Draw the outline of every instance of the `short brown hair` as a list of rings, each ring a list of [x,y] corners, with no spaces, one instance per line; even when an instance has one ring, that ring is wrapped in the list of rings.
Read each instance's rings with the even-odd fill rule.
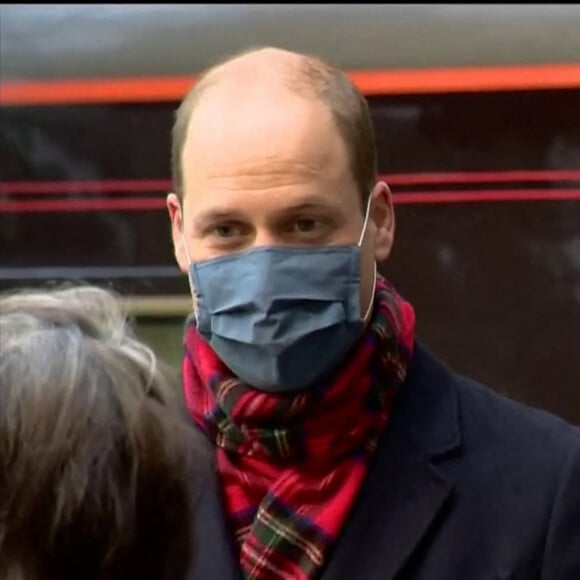
[[[377,178],[377,158],[374,132],[368,102],[345,73],[316,57],[301,54],[300,65],[281,68],[288,89],[297,94],[317,98],[330,108],[338,129],[346,145],[352,173],[360,193],[361,201],[365,204]],[[238,54],[213,67],[203,74],[198,81],[187,94],[176,112],[172,135],[171,165],[174,190],[181,198],[184,194],[182,159],[190,118],[203,93],[214,83],[213,72],[225,64],[236,58],[262,49],[252,49]]]
[[[189,476],[192,433],[181,407],[177,386],[149,348],[135,339],[114,294],[91,286],[44,291],[26,291],[0,297],[0,577],[27,580],[125,580],[132,578],[155,580],[183,578],[189,558],[191,526]]]

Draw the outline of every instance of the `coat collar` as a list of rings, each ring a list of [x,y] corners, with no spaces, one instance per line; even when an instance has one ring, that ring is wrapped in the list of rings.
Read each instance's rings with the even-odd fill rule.
[[[339,580],[343,578],[380,578],[384,580],[394,580],[402,569],[435,521],[445,516],[445,507],[452,496],[453,483],[439,467],[442,461],[461,450],[458,395],[453,376],[446,367],[416,343],[407,378],[396,400],[388,426],[381,438],[374,458],[349,518],[321,580]],[[363,561],[372,569],[368,576],[361,571]]]
[[[446,366],[432,355],[420,344],[416,342],[414,353],[405,383],[396,401],[389,426],[385,434],[386,438],[396,439],[403,447],[407,444],[414,447],[416,451],[434,459],[458,451],[462,441],[459,416],[459,405],[458,394],[455,384],[456,378]]]

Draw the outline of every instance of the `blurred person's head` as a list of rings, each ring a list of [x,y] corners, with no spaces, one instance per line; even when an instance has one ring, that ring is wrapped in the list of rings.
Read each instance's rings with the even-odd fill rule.
[[[374,291],[375,265],[389,256],[394,237],[394,215],[390,193],[385,183],[377,181],[377,162],[373,130],[367,102],[347,75],[316,58],[273,48],[245,52],[209,70],[186,96],[177,112],[173,133],[172,164],[175,193],[169,195],[167,202],[171,219],[176,259],[182,271],[187,273],[191,263],[268,246],[311,248],[357,244],[361,235],[360,304],[363,315]],[[368,226],[364,228],[368,208]]]
[[[126,580],[130,578],[179,580],[184,574],[190,547],[190,502],[189,481],[191,435],[179,401],[179,390],[150,349],[134,338],[118,300],[109,292],[89,286],[48,291],[24,291],[0,297],[0,579],[5,580]]]

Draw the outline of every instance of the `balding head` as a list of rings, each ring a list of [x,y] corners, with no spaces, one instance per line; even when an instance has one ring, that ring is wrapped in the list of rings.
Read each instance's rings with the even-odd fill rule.
[[[289,76],[296,75],[305,65],[308,61],[315,60],[311,57],[278,48],[267,47],[243,52],[209,69],[203,76],[203,80],[213,84],[224,83],[272,82],[282,82]]]
[[[240,106],[241,102],[254,100],[258,106],[266,98],[280,103],[284,95],[288,95],[318,101],[328,109],[346,148],[351,172],[364,203],[376,180],[377,168],[376,154],[373,131],[367,102],[347,76],[342,72],[317,58],[280,49],[267,47],[243,52],[213,67],[201,76],[198,82],[186,96],[177,112],[172,137],[172,172],[175,191],[181,198],[186,194],[183,173],[183,154],[187,139],[191,132],[191,120],[199,113],[202,102],[212,101],[226,111]]]

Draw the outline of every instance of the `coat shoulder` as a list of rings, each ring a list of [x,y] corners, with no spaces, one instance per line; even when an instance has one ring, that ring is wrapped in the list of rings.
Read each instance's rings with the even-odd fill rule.
[[[434,437],[444,441],[461,441],[461,446],[465,452],[474,452],[478,455],[489,457],[504,458],[504,462],[530,469],[536,467],[545,473],[547,465],[554,468],[563,461],[571,449],[580,449],[580,428],[549,412],[515,400],[499,392],[497,385],[489,386],[456,372],[419,345],[416,350],[410,372],[408,402],[404,406],[410,410],[404,420],[410,419],[421,426],[421,439],[425,447],[430,447]]]
[[[498,453],[511,451],[515,453],[522,451],[527,455],[543,456],[547,458],[565,455],[573,447],[580,446],[580,428],[549,412],[515,400],[473,379],[454,373],[452,381],[458,394],[461,426],[466,437],[477,434],[481,440],[497,446]]]

